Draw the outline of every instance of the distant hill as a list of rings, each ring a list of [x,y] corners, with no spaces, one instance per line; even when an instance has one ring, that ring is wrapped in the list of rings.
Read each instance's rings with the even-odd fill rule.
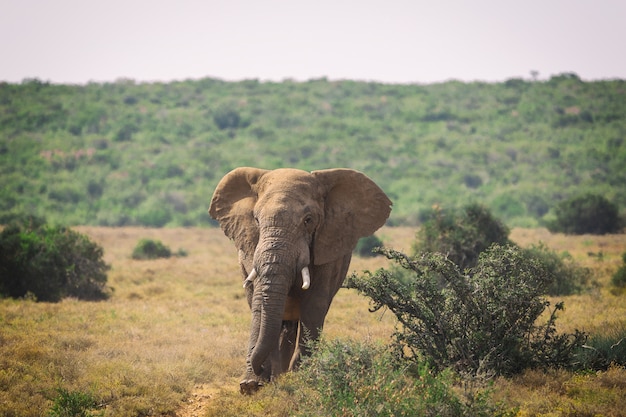
[[[563,199],[586,192],[600,193],[623,209],[626,205],[626,81],[620,80],[585,82],[569,72],[541,82],[513,79],[498,84],[449,82],[429,85],[397,85],[320,79],[306,82],[226,82],[210,78],[168,83],[136,83],[130,80],[80,86],[49,84],[35,79],[16,84],[0,83],[0,224],[20,213],[41,214],[51,221],[72,225],[105,225],[186,226],[210,224],[207,208],[215,185],[224,174],[238,166],[254,166],[266,168],[293,167],[309,170],[337,167],[355,168],[372,177],[395,202],[390,224],[415,226],[433,206],[459,206],[472,201],[483,203],[509,225],[535,226],[551,216],[551,209]]]

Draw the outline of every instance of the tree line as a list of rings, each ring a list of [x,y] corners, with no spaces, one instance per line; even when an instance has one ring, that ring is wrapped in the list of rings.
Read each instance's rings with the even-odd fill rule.
[[[393,225],[418,225],[434,207],[457,207],[470,202],[482,203],[510,225],[534,227],[554,221],[559,203],[592,191],[620,207],[626,207],[626,84],[623,79],[587,82],[568,72],[543,81],[511,79],[501,83],[464,83],[456,81],[426,85],[402,85],[320,79],[303,82],[224,81],[210,78],[167,83],[140,83],[130,80],[82,85],[58,85],[31,78],[18,84],[0,83],[0,223],[6,224],[15,216],[25,214],[43,216],[56,223],[113,226],[195,226],[212,224],[206,211],[211,192],[223,174],[240,165],[268,168],[293,167],[309,170],[339,167],[358,169],[373,178],[395,202],[389,222]]]

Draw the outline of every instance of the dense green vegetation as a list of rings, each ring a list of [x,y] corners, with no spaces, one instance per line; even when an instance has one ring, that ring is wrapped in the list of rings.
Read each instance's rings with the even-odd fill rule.
[[[413,245],[413,255],[417,257],[424,253],[438,253],[443,255],[457,267],[462,274],[472,275],[481,255],[493,245],[508,246],[517,246],[509,238],[510,230],[485,207],[473,202],[460,208],[444,210],[440,208],[433,210],[421,226],[417,233],[417,238]],[[545,292],[550,295],[567,295],[579,292],[588,284],[590,271],[577,265],[568,253],[560,254],[552,251],[540,242],[522,250],[524,257],[538,263],[547,282]]]
[[[569,234],[597,234],[618,233],[622,227],[622,222],[619,216],[617,205],[613,204],[604,197],[599,195],[589,193],[584,195],[577,196],[561,202],[556,207],[555,212],[556,220],[548,222],[547,227],[553,232],[561,232]]]
[[[355,288],[372,299],[372,312],[385,307],[395,314],[401,326],[394,336],[403,354],[409,351],[406,359],[420,362],[425,358],[437,369],[442,370],[451,367],[462,375],[479,376],[518,373],[528,368],[564,367],[572,364],[574,351],[584,343],[585,335],[578,332],[574,335],[556,335],[556,312],[564,307],[559,302],[551,313],[546,311],[550,304],[544,297],[553,277],[541,263],[516,246],[502,246],[495,244],[480,254],[477,265],[466,274],[443,254],[426,252],[414,257],[389,249],[383,250],[384,254],[410,273],[404,275],[383,268],[373,274],[367,271],[363,276],[351,275],[346,283],[349,288]],[[544,323],[538,325],[539,317],[546,314],[550,318]]]
[[[474,203],[470,203],[458,209],[444,209],[438,208],[432,211],[418,231],[418,238],[414,243],[413,251],[417,254],[424,252],[438,252],[443,254],[455,264],[462,271],[475,266],[481,253],[493,244],[505,245],[510,244],[508,227],[492,215],[488,209],[481,205]]]
[[[29,217],[11,222],[0,234],[0,298],[5,296],[34,298],[41,301],[58,301],[65,297],[73,297],[89,300],[101,300],[108,297],[107,278],[108,265],[103,260],[104,253],[102,247],[84,235],[62,226],[50,226],[42,219]]]
[[[454,371],[435,372],[423,361],[409,365],[386,346],[335,340],[319,344],[313,356],[305,359],[299,372],[289,376],[286,381],[281,381],[280,388],[297,396],[297,416],[319,415],[320,410],[324,410],[324,415],[333,416],[410,416],[491,417],[510,414],[493,403],[488,391],[482,388],[461,392],[453,390]]]
[[[545,218],[553,218],[557,203],[592,190],[623,209],[626,205],[626,84],[624,80],[584,82],[574,74],[563,74],[542,82],[512,79],[500,84],[451,82],[429,85],[393,85],[349,81],[261,82],[254,80],[234,82],[206,79],[167,83],[136,83],[130,80],[84,85],[55,85],[31,79],[18,84],[0,83],[0,224],[19,213],[44,215],[50,220],[66,224],[163,226],[170,225],[201,225],[211,222],[206,211],[213,188],[226,171],[245,165],[272,168],[292,166],[308,170],[336,167],[360,169],[374,179],[394,201],[391,224],[419,224],[421,214],[435,205],[458,206],[473,201],[484,204],[509,225],[536,226]]]

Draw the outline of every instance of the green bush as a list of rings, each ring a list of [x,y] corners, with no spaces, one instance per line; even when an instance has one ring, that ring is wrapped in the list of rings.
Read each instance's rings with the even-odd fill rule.
[[[621,288],[626,287],[626,251],[622,255],[623,263],[613,275],[611,279],[611,283],[615,286]]]
[[[235,129],[242,126],[242,119],[238,111],[232,108],[226,107],[222,107],[214,111],[213,119],[217,127],[222,130],[227,129]]]
[[[378,255],[378,253],[374,252],[375,248],[383,246],[383,242],[379,238],[374,235],[370,235],[370,236],[359,239],[358,243],[354,250],[354,253],[361,257],[373,257]]]
[[[416,361],[425,356],[437,371],[451,367],[460,373],[475,376],[500,374],[511,375],[530,367],[559,367],[572,365],[574,350],[584,342],[586,336],[578,331],[574,334],[555,334],[556,311],[562,309],[562,303],[556,304],[544,324],[537,324],[537,319],[545,313],[550,303],[542,296],[551,282],[551,276],[538,260],[515,246],[494,245],[481,254],[476,265],[467,276],[456,264],[439,253],[424,253],[414,258],[392,250],[382,250],[384,254],[410,273],[410,281],[397,279],[392,272],[382,269],[373,274],[367,272],[362,276],[350,275],[346,285],[372,298],[372,312],[384,307],[395,313],[401,326],[394,336],[398,343],[406,348],[408,360]]]
[[[439,252],[444,254],[462,270],[475,266],[480,253],[495,243],[502,245],[509,244],[509,229],[501,222],[492,216],[488,209],[478,204],[469,204],[458,210],[447,210],[436,208],[427,216],[427,220],[419,230],[416,243],[413,249],[415,253],[424,252]]]
[[[394,350],[387,347],[335,340],[319,344],[311,357],[305,359],[298,372],[287,377],[295,382],[294,386],[298,387],[305,386],[310,388],[303,392],[297,391],[298,399],[298,416],[318,415],[323,410],[323,415],[338,416],[490,416],[502,414],[496,407],[490,404],[488,396],[482,391],[472,402],[459,397],[452,388],[452,376],[450,372],[434,374],[424,362],[409,366],[399,358]],[[286,386],[285,378],[281,383]]]
[[[61,226],[50,226],[42,219],[29,217],[13,221],[0,234],[0,295],[14,297],[23,297],[29,293],[33,294],[39,301],[58,301],[65,297],[76,297],[81,299],[94,300],[107,298],[106,282],[107,278],[106,272],[109,268],[103,260],[103,249],[83,235]]]
[[[448,210],[436,209],[426,216],[426,221],[418,233],[413,249],[416,256],[425,252],[437,252],[444,255],[458,266],[461,271],[471,274],[471,269],[475,266],[481,253],[494,244],[505,246],[516,246],[508,238],[509,230],[501,221],[494,217],[488,209],[478,204],[469,204],[458,210]],[[548,295],[565,295],[580,292],[584,287],[588,279],[589,271],[576,265],[567,254],[561,255],[555,253],[541,243],[524,250],[526,256],[534,258],[542,267],[550,278],[550,284],[545,287]],[[397,269],[393,271],[399,276],[406,275]]]
[[[568,234],[599,234],[616,233],[620,231],[622,227],[621,221],[618,214],[618,207],[602,196],[589,193],[584,195],[572,198],[562,202],[555,208],[556,219],[547,224],[548,228],[551,232],[560,232]]]
[[[559,254],[550,250],[545,244],[541,243],[537,245],[532,245],[528,248],[523,250],[527,256],[536,259],[550,276],[550,282],[546,290],[546,294],[553,296],[560,295],[569,295],[582,292],[581,291],[587,286],[591,272],[586,268],[581,267],[573,261],[573,258],[567,253]]]
[[[133,259],[141,260],[150,259],[165,258],[169,258],[172,254],[170,248],[164,245],[161,241],[157,240],[147,239],[141,239],[136,246],[133,251],[132,256]]]

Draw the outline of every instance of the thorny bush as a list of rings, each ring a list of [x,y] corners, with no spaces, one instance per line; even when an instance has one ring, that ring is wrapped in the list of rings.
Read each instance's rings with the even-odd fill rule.
[[[390,249],[380,249],[381,253],[398,264],[406,273],[381,269],[374,273],[366,272],[363,276],[351,275],[346,284],[371,298],[371,311],[387,308],[395,314],[400,324],[394,336],[403,356],[412,361],[428,360],[435,369],[453,368],[462,375],[488,377],[495,375],[511,375],[530,367],[565,367],[570,365],[576,348],[583,344],[586,336],[577,330],[574,334],[556,334],[556,313],[564,307],[560,302],[550,309],[550,303],[542,296],[551,282],[551,276],[539,261],[515,246],[494,245],[481,254],[475,267],[463,273],[457,265],[440,253],[422,253],[414,258]]]

